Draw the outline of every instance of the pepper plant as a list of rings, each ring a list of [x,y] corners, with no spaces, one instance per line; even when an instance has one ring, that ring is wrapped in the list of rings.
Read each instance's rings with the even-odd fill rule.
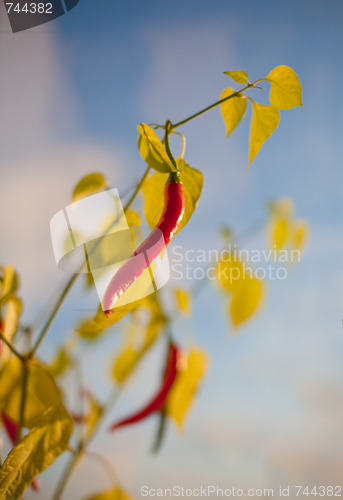
[[[94,317],[80,319],[72,331],[73,343],[69,339],[60,345],[53,361],[48,362],[39,356],[39,349],[70,290],[80,274],[73,274],[54,304],[47,320],[38,332],[21,323],[22,301],[19,295],[19,278],[12,265],[1,267],[0,286],[0,337],[1,341],[0,408],[3,431],[12,443],[12,448],[6,457],[2,453],[0,472],[0,496],[5,499],[19,499],[27,487],[39,489],[39,474],[48,468],[62,452],[71,456],[56,489],[48,496],[54,500],[62,498],[73,470],[82,457],[92,456],[113,470],[111,487],[90,498],[131,499],[117,477],[113,466],[106,458],[88,450],[98,431],[117,432],[124,426],[136,424],[154,414],[159,415],[153,450],[158,451],[170,420],[182,429],[196,394],[208,370],[208,354],[199,346],[179,345],[174,339],[173,325],[176,317],[190,314],[193,302],[207,283],[206,278],[194,289],[169,289],[176,307],[172,315],[164,308],[159,292],[117,308],[116,302],[189,221],[201,196],[203,175],[185,161],[185,137],[179,131],[184,125],[216,107],[220,108],[228,137],[243,118],[250,102],[252,109],[248,162],[249,166],[265,142],[278,126],[281,111],[301,105],[301,84],[295,72],[287,66],[277,66],[265,77],[251,83],[245,71],[226,71],[225,75],[242,87],[237,90],[226,88],[217,101],[191,116],[175,123],[168,120],[163,124],[139,125],[138,149],[147,165],[123,210],[129,226],[138,225],[143,211],[132,209],[139,193],[143,193],[145,218],[149,226],[157,227],[165,238],[145,266],[133,269],[129,259],[113,277],[105,295],[105,311],[100,305]],[[79,413],[65,404],[66,398],[61,389],[61,381],[65,374],[80,371],[77,353],[81,344],[97,339],[115,324],[124,329],[122,346],[112,356],[113,389],[105,402],[80,383],[80,394],[84,407]],[[164,367],[159,390],[151,397],[147,386],[147,404],[121,420],[116,419],[109,429],[103,429],[104,418],[112,414],[116,401],[138,365],[158,339],[165,340],[166,358],[160,362]],[[232,282],[224,271],[243,267],[244,261],[235,255],[216,263],[218,291],[224,298],[231,327],[236,329],[257,312],[264,295],[265,281],[240,272],[240,278]],[[307,224],[294,217],[291,200],[284,199],[269,205],[265,220],[271,247],[277,251],[302,247],[306,238]],[[108,182],[102,174],[96,172],[84,177],[73,190],[73,202],[108,188]],[[251,96],[263,89],[258,85],[264,81],[270,82],[269,105],[260,104]],[[169,138],[174,133],[182,137],[182,153],[176,158],[171,150]],[[224,244],[230,257],[230,243],[239,239],[228,231],[223,230]],[[136,252],[145,251],[156,238],[155,229]],[[92,286],[92,280],[86,279],[86,288]]]

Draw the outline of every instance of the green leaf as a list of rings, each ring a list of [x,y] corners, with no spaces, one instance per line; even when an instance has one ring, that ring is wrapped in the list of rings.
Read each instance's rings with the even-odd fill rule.
[[[27,394],[24,416],[24,426],[28,428],[32,428],[36,426],[40,419],[42,414],[50,407],[62,404],[61,396],[53,378],[49,372],[37,361],[31,361],[28,365],[28,371]],[[0,374],[0,408],[4,409],[9,418],[15,422],[19,422],[22,395],[23,375],[23,370],[21,361],[13,357],[2,367]]]
[[[225,74],[231,78],[236,82],[240,84],[246,84],[248,83],[248,79],[249,77],[247,73],[243,71],[225,71],[224,74]]]
[[[142,305],[142,300],[137,300],[139,301],[132,302],[117,308],[115,310],[109,317],[106,316],[101,306],[99,306],[98,310],[94,317],[81,323],[75,331],[84,339],[89,341],[96,340],[103,330],[116,323],[122,319],[125,315],[134,310]]]
[[[240,280],[240,286],[236,287],[233,294],[232,300],[229,306],[229,312],[232,321],[235,328],[239,326],[253,315],[261,304],[263,298],[264,290],[263,282],[255,278],[246,275],[243,279]]]
[[[253,112],[251,124],[249,146],[249,166],[259,151],[261,147],[278,126],[280,115],[279,111],[273,106],[262,105],[252,101]]]
[[[132,497],[125,492],[118,486],[117,486],[112,489],[104,491],[86,498],[88,499],[85,500],[133,500],[133,497]]]
[[[6,266],[0,267],[0,304],[2,305],[8,299],[10,295],[16,291],[19,285],[17,273],[12,265],[8,265]]]
[[[144,206],[144,212],[148,225],[152,227],[156,226],[161,216],[164,206],[164,191],[165,185],[168,179],[168,175],[156,172],[144,182],[143,186]],[[195,209],[201,193],[203,182],[203,177],[201,172],[191,167],[182,159],[178,159],[177,164],[180,170],[180,178],[183,184],[185,197],[185,211],[177,232],[181,230],[188,222],[192,215]]]
[[[3,336],[11,343],[17,330],[19,318],[22,311],[22,301],[18,297],[11,293],[6,303],[6,312],[4,321],[3,332]],[[1,361],[3,365],[9,357],[11,350],[5,345],[3,345],[2,350],[1,357]]]
[[[73,192],[73,202],[91,195],[104,190],[108,188],[108,183],[106,179],[103,174],[99,173],[91,173],[82,178],[76,186]]]
[[[157,135],[152,128],[142,122],[138,127],[139,136],[138,139],[138,145],[139,151],[141,155],[148,165],[154,169],[160,172],[171,172],[175,169],[168,155],[165,150],[161,141]]]
[[[151,310],[155,307],[156,299],[153,294],[141,299],[116,308],[112,314],[108,318],[105,314],[101,306],[99,306],[98,310],[94,317],[83,322],[75,331],[84,339],[89,341],[96,340],[105,329],[121,320],[125,315],[137,309],[142,308]]]
[[[169,394],[167,401],[167,416],[172,417],[181,431],[184,427],[185,419],[189,411],[199,387],[208,369],[208,357],[205,351],[197,348],[192,348],[183,363],[181,361],[181,367],[178,371],[178,374]]]
[[[247,101],[245,97],[238,95],[221,103],[220,107],[223,118],[227,128],[226,134],[229,136],[240,122],[244,116],[246,111],[247,105]],[[221,93],[220,100],[221,100],[235,93],[234,89],[227,88]]]
[[[56,357],[48,368],[51,374],[55,377],[62,376],[71,365],[72,361],[66,349],[62,347],[58,350]]]
[[[122,384],[131,374],[141,359],[154,343],[165,326],[166,320],[156,303],[156,307],[152,310],[150,319],[146,327],[144,332],[142,332],[142,328],[137,326],[137,322],[134,317],[133,321],[125,335],[126,341],[122,349],[115,359],[112,371],[112,375],[114,379],[118,384]]]
[[[19,444],[14,447],[8,455],[0,470],[0,484],[1,498],[4,500],[14,500],[20,498],[25,490],[39,474],[50,466],[61,453],[67,449],[69,441],[73,428],[72,420],[62,405],[58,405],[49,408],[41,417],[39,424],[30,431]]]
[[[271,83],[271,88],[269,98],[272,105],[279,109],[286,110],[291,109],[296,106],[302,106],[301,98],[302,92],[301,84],[299,78],[292,68],[284,65],[276,67],[269,73],[265,79]]]
[[[181,312],[186,315],[190,315],[192,307],[192,297],[189,291],[185,289],[181,288],[179,288],[175,290],[175,296],[176,302],[180,311]]]

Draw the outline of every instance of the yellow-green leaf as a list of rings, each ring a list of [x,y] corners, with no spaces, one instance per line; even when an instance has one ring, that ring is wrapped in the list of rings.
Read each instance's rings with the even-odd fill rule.
[[[66,349],[62,347],[58,351],[55,358],[48,368],[51,374],[55,377],[57,377],[63,375],[71,364],[72,364],[72,360],[70,358]]]
[[[269,73],[265,79],[271,83],[271,88],[269,98],[272,105],[279,109],[285,110],[290,109],[296,106],[302,106],[301,98],[302,92],[301,84],[299,78],[292,68],[284,65],[276,67]]]
[[[272,216],[279,217],[291,217],[294,213],[294,209],[295,209],[293,200],[292,199],[287,197],[283,197],[276,201],[269,202],[268,205],[269,210]]]
[[[147,125],[142,122],[138,127],[139,136],[138,139],[138,145],[139,151],[141,155],[148,165],[160,172],[170,172],[175,169],[168,155],[165,150],[161,141],[153,129]]]
[[[140,307],[144,307],[145,305],[144,299],[142,299],[137,301],[129,303],[120,307],[116,308],[114,312],[108,317],[105,314],[101,306],[99,306],[98,310],[94,317],[88,320],[83,321],[75,331],[79,334],[79,336],[89,341],[96,340],[101,332],[105,330],[105,329],[121,320],[125,315],[134,310]]]
[[[248,83],[248,79],[249,77],[247,73],[243,71],[225,71],[224,74],[225,74],[231,78],[236,82],[240,84],[246,84]]]
[[[280,116],[279,111],[273,106],[262,105],[254,102],[252,102],[253,111],[251,124],[249,146],[249,166],[259,151],[264,142],[267,140],[277,127],[279,122]]]
[[[140,216],[138,212],[134,210],[130,209],[128,209],[125,213],[126,220],[128,225],[131,226],[139,226],[140,224]]]
[[[217,266],[217,277],[219,281],[221,288],[225,291],[231,292],[238,286],[240,286],[241,281],[244,277],[244,270],[243,263],[232,253],[227,253],[219,262]]]
[[[15,500],[20,498],[25,490],[39,474],[49,467],[61,453],[67,449],[69,441],[73,428],[72,420],[62,405],[55,405],[47,410],[40,418],[39,423],[26,435],[22,441],[11,450],[2,466],[0,470],[0,484],[1,498],[4,500]]]
[[[167,174],[156,172],[143,183],[144,206],[144,212],[148,225],[152,227],[156,226],[161,216],[164,206],[164,189],[168,178]],[[201,172],[191,167],[183,159],[178,159],[177,164],[181,171],[180,176],[184,188],[185,200],[185,211],[177,232],[181,230],[186,225],[193,213],[195,209],[201,193],[203,182],[203,177]]]
[[[158,306],[151,311],[151,315],[148,323],[143,332],[142,333],[142,328],[138,328],[134,317],[133,322],[129,327],[129,331],[126,334],[126,341],[122,349],[115,359],[112,371],[112,376],[118,384],[122,384],[131,374],[143,356],[154,343],[165,326],[166,319]]]
[[[232,231],[227,225],[221,227],[220,232],[221,237],[225,240],[229,240],[232,239],[233,235]]]
[[[97,312],[93,318],[85,321],[76,329],[76,332],[83,338],[90,341],[96,339],[102,331],[121,320],[125,315],[139,308],[147,309],[153,312],[158,308],[156,298],[153,293],[139,300],[132,302],[120,307],[116,308],[112,314],[108,318],[104,312],[100,305]]]
[[[241,281],[240,286],[235,289],[229,308],[229,313],[231,317],[234,327],[237,327],[251,317],[256,311],[260,305],[263,297],[263,283],[257,279],[246,275],[245,278]]]
[[[286,244],[289,238],[291,229],[291,225],[290,221],[286,218],[275,218],[271,223],[271,247],[278,251],[282,249]]]
[[[182,429],[184,425],[186,417],[192,404],[197,391],[208,369],[208,358],[206,352],[197,348],[193,348],[189,353],[184,363],[181,367],[176,379],[169,394],[167,402],[167,415],[174,419],[179,429]]]
[[[6,312],[4,321],[3,332],[3,336],[11,343],[17,330],[18,322],[20,315],[22,311],[22,301],[17,297],[13,294],[11,294],[8,299],[6,303]],[[10,353],[10,349],[4,344],[2,348],[1,360],[4,365],[9,357]]]
[[[92,435],[94,429],[103,413],[103,408],[90,392],[87,392],[87,396],[89,405],[89,410],[85,419],[86,433],[86,440]]]
[[[295,221],[294,221],[292,229],[292,235],[293,245],[294,249],[299,250],[301,250],[305,245],[308,238],[309,232],[309,227],[306,221],[299,219]]]
[[[247,101],[245,97],[240,95],[234,97],[223,102],[220,106],[222,115],[227,128],[226,133],[228,137],[236,127],[244,116],[246,111],[247,105]],[[221,100],[235,93],[234,89],[228,88],[222,92],[220,98]]]
[[[192,298],[190,294],[187,290],[179,288],[175,290],[175,297],[179,310],[183,313],[187,315],[191,314]]]
[[[133,500],[133,497],[132,497],[124,491],[118,486],[112,489],[104,491],[86,498],[86,500]]]
[[[0,304],[3,304],[7,300],[9,296],[17,290],[19,284],[18,279],[17,273],[12,265],[8,265],[6,266],[0,267]]]
[[[28,428],[32,428],[37,425],[42,414],[49,408],[61,404],[61,396],[52,376],[38,361],[31,361],[28,365],[28,372],[27,393],[24,416],[24,426]],[[0,374],[0,408],[4,409],[9,418],[15,422],[19,422],[23,380],[23,368],[19,359],[12,357],[2,368]]]
[[[73,202],[104,190],[108,188],[108,183],[105,177],[100,173],[91,173],[82,178],[76,186],[73,192]]]
[[[126,345],[116,358],[113,367],[112,373],[113,377],[117,383],[121,384],[125,381],[132,371],[137,362],[140,357],[140,351],[136,349],[131,345]]]

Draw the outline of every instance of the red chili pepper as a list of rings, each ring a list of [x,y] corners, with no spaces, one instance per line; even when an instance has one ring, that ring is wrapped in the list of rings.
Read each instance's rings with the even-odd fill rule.
[[[110,427],[110,431],[112,432],[120,427],[136,423],[144,419],[153,413],[159,411],[163,408],[169,392],[173,384],[177,374],[177,364],[179,352],[179,348],[175,345],[171,343],[169,347],[168,357],[161,387],[157,394],[153,398],[144,408],[130,416],[114,424]]]
[[[1,418],[2,420],[8,436],[14,447],[17,443],[18,439],[18,431],[19,427],[18,423],[14,421],[10,418],[7,415],[4,411],[1,411]],[[36,478],[32,481],[31,486],[34,491],[39,492],[40,490],[40,484],[38,478]]]
[[[19,428],[18,423],[17,423],[8,417],[4,411],[1,412],[1,417],[5,428],[8,435],[13,445],[17,444],[18,426]]]
[[[103,306],[106,316],[110,315],[113,308],[117,301],[123,294],[150,265],[169,243],[175,234],[178,228],[184,213],[185,205],[185,201],[183,185],[180,181],[178,172],[172,172],[169,176],[164,192],[165,201],[163,213],[156,227],[134,253],[117,272],[112,279],[106,290],[103,301]],[[139,259],[135,256],[142,254],[145,259]],[[163,236],[161,239],[161,232]]]

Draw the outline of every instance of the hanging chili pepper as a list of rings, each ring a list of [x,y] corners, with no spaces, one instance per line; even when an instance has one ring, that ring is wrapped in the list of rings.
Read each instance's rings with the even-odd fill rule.
[[[18,440],[18,433],[19,427],[18,423],[14,421],[10,418],[7,415],[4,411],[1,411],[1,418],[5,428],[8,436],[14,447],[17,444]],[[36,478],[32,481],[31,486],[34,491],[39,492],[40,490],[40,484],[38,478]]]
[[[178,228],[184,213],[185,205],[184,189],[179,177],[178,172],[172,172],[169,177],[165,186],[164,195],[164,210],[157,225],[151,233],[133,254],[117,272],[112,279],[106,290],[103,301],[103,308],[107,316],[110,315],[116,302],[123,294],[150,265],[169,243],[175,234]],[[137,255],[143,255],[143,259],[136,258]],[[161,239],[161,232],[163,236]]]
[[[147,405],[139,411],[128,417],[121,420],[110,427],[110,431],[112,432],[120,427],[136,423],[144,419],[153,413],[159,411],[163,408],[169,392],[174,382],[177,372],[177,364],[180,351],[178,347],[172,343],[169,346],[168,356],[165,370],[162,382],[162,385],[159,391]]]

